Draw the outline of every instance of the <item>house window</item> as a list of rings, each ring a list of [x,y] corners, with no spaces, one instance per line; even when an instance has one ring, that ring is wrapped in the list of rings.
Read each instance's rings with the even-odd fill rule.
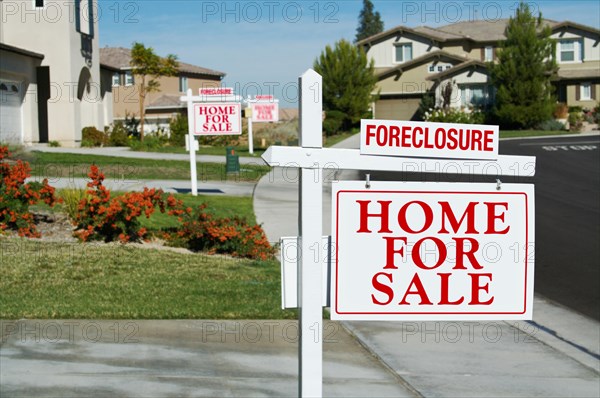
[[[493,102],[493,89],[489,86],[482,84],[473,84],[469,85],[461,85],[460,89],[461,97],[461,106],[484,106],[489,104]]]
[[[95,36],[94,35],[94,8],[93,1],[89,0],[75,0],[75,15],[76,31],[91,37]]]
[[[493,47],[491,46],[487,46],[484,50],[484,61],[488,62],[493,61]]]
[[[116,72],[112,75],[112,85],[113,87],[121,85],[120,84],[120,73]]]
[[[442,65],[438,65],[437,67],[437,71],[440,72],[442,72],[444,68],[443,67]]]
[[[447,70],[451,68],[453,66],[451,65],[446,65],[445,68]]]
[[[412,43],[407,43],[403,44],[400,44],[396,45],[395,50],[395,62],[398,63],[408,62],[408,61],[412,60]]]
[[[560,40],[557,47],[558,49],[558,58],[559,62],[568,62],[583,61],[582,41],[578,40],[571,39],[569,40]]]
[[[581,83],[580,86],[580,100],[591,100],[592,98],[592,88],[591,83],[587,82],[585,83]]]
[[[188,78],[183,76],[179,77],[179,91],[182,92],[186,92],[188,89]]]
[[[132,86],[134,83],[134,77],[131,71],[127,71],[126,73],[125,71],[125,85],[128,86]]]
[[[428,73],[434,73],[435,71],[435,67],[432,63],[432,65],[429,65],[428,71],[430,72]]]

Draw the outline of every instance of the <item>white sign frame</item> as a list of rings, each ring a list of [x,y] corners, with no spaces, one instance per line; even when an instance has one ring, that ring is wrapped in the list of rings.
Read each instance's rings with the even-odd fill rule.
[[[234,135],[242,135],[241,111],[242,111],[241,103],[233,102],[202,102],[200,103],[194,103],[193,110],[194,117],[193,122],[194,129],[192,133],[196,136],[211,136]],[[235,108],[235,114],[229,115],[220,115],[221,117],[228,116],[227,121],[231,123],[231,129],[224,132],[217,132],[203,129],[203,123],[202,118],[198,113],[198,109],[202,107],[230,107]],[[234,116],[230,121],[229,116]]]
[[[531,320],[533,307],[535,226],[534,189],[533,184],[502,184],[480,183],[371,182],[369,189],[361,181],[342,181],[334,184],[332,196],[332,244],[335,249],[331,273],[331,320],[402,321]],[[425,231],[417,231],[420,226],[427,225],[425,211],[420,209],[432,209],[430,227]],[[413,233],[402,230],[399,219],[407,220],[405,226],[417,225]],[[449,205],[452,213],[438,210],[441,206],[440,202]],[[378,214],[389,215],[387,227]],[[438,239],[440,246],[432,245],[432,239]],[[421,300],[423,296],[413,292],[425,292],[426,300]],[[389,202],[384,209],[379,201]],[[447,294],[439,292],[444,284]],[[419,283],[412,284],[416,274]],[[456,231],[451,223],[458,222]],[[459,252],[467,253],[473,249],[472,256]],[[488,219],[491,210],[495,216]],[[474,224],[467,225],[471,217]]]

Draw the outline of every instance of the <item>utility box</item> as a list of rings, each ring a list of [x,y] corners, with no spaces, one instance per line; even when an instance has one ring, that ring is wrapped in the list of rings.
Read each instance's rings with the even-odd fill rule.
[[[240,169],[239,156],[235,154],[235,148],[233,147],[226,147],[226,173],[239,173]]]

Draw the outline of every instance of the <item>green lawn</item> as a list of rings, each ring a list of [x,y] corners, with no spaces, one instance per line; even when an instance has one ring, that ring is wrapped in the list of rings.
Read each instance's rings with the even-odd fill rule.
[[[266,148],[254,148],[253,154],[250,154],[247,146],[233,146],[235,153],[241,157],[251,157],[260,158],[264,152]],[[225,156],[226,148],[222,147],[209,146],[203,147],[201,145],[200,149],[196,153],[199,155],[208,155]],[[146,151],[149,152],[170,153],[185,154],[190,153],[183,147],[165,146]]]
[[[297,312],[280,310],[280,271],[276,261],[262,262],[199,254],[178,253],[170,251],[138,248],[127,245],[61,244],[14,238],[0,238],[0,267],[2,274],[0,281],[0,319],[38,318],[71,319],[282,319],[296,318]]]
[[[87,177],[90,166],[94,164],[98,166],[107,178],[126,179],[152,179],[185,180],[190,178],[190,167],[188,161],[143,159],[134,159],[118,157],[86,155],[80,154],[33,152],[27,153],[23,152],[13,157],[29,161],[31,168],[31,172],[33,176],[70,178]],[[197,166],[198,179],[205,181],[224,181],[231,179],[246,181],[256,181],[270,170],[269,166],[261,165],[241,165],[241,173],[227,175],[224,164],[199,162]]]

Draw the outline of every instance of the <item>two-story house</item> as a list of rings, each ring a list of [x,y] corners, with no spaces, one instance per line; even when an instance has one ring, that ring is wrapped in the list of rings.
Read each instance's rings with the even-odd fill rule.
[[[508,19],[493,21],[480,20],[457,23],[434,28],[424,26],[413,28],[399,26],[365,39],[356,44],[364,49],[369,60],[374,60],[376,75],[378,79],[376,90],[380,94],[379,99],[373,106],[374,118],[408,120],[414,119],[421,99],[425,93],[434,93],[437,106],[442,104],[442,89],[448,84],[452,84],[451,106],[457,107],[474,105],[479,106],[491,104],[494,100],[494,89],[491,85],[485,62],[495,61],[497,46],[506,38],[504,34]],[[556,40],[556,58],[559,68],[558,76],[555,81],[559,101],[588,108],[592,108],[600,97],[600,30],[571,22],[558,22],[545,20],[552,30],[552,38]]]
[[[187,104],[180,102],[180,97],[190,88],[197,96],[199,88],[220,87],[223,78],[225,73],[213,70],[179,61],[179,68],[177,76],[164,76],[157,79],[160,85],[159,90],[147,93],[145,100],[145,110],[147,131],[155,130],[160,127],[167,128],[173,114],[185,111]],[[112,87],[113,109],[114,120],[122,120],[126,117],[139,117],[140,110],[139,105],[139,80],[132,73],[130,49],[119,47],[106,47],[100,49],[100,60],[102,68],[111,72],[110,79]]]
[[[82,127],[94,126],[100,129],[112,122],[112,113],[107,97],[106,86],[101,84],[101,77],[98,47],[98,19],[94,12],[98,9],[97,0],[79,0],[71,1],[45,0],[9,1],[0,1],[0,116],[0,141],[17,144],[57,141],[64,146],[75,146],[80,143]]]

